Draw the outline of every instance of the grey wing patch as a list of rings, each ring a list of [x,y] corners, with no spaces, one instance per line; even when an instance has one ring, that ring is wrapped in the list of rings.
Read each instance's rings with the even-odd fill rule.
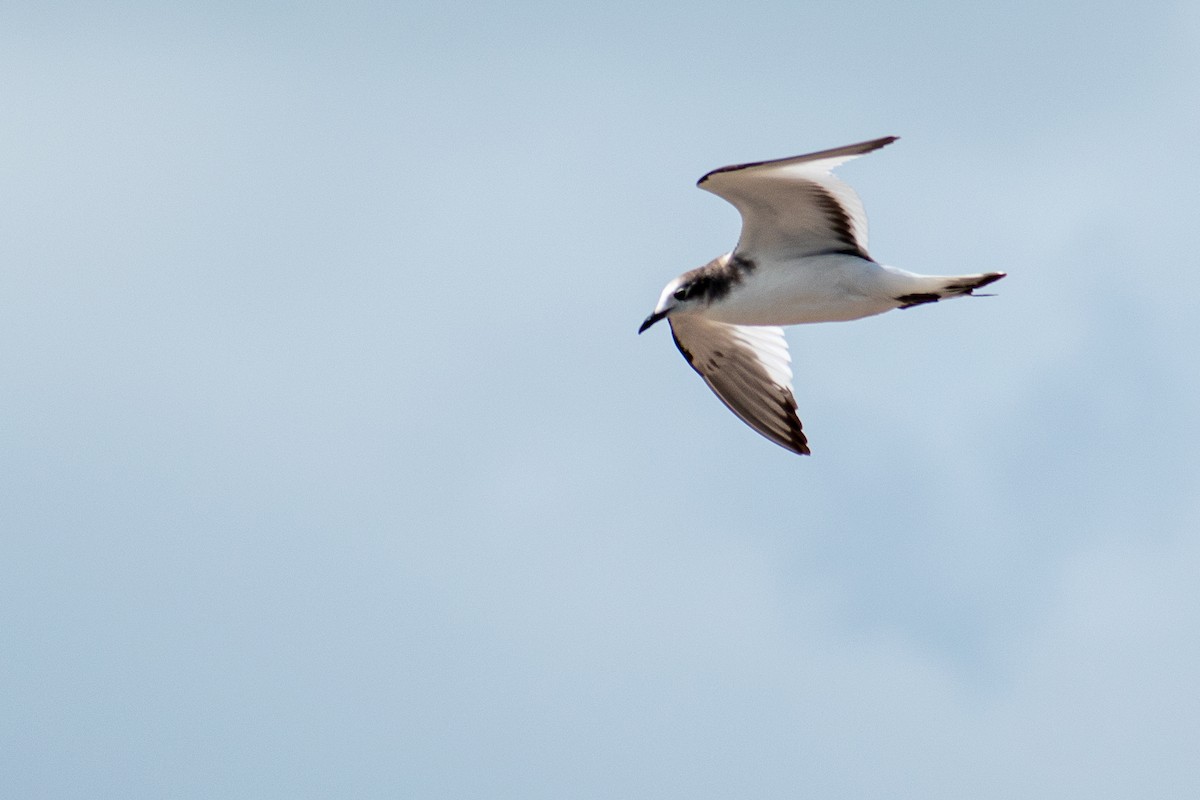
[[[786,348],[769,345],[759,351],[737,336],[738,326],[699,321],[683,322],[671,320],[672,336],[682,355],[729,410],[762,436],[795,453],[805,455],[811,454],[791,387],[773,377],[772,372],[780,369],[779,358],[783,359],[782,368],[786,370]],[[772,361],[769,369],[764,358]],[[778,329],[759,329],[763,331],[778,331]]]
[[[694,359],[692,354],[685,345],[681,342],[673,324],[672,323],[671,329],[673,340],[675,344],[689,365],[695,368]]]

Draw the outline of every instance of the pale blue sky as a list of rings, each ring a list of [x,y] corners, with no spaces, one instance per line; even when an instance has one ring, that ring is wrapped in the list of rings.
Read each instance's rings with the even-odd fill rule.
[[[43,798],[1168,798],[1200,795],[1200,502],[1196,290],[1200,237],[1200,12],[1195,3],[666,4],[268,4],[10,4],[0,25],[0,375],[0,794]],[[664,329],[634,334],[667,280],[733,246],[737,213],[692,184],[714,166],[792,154],[889,134],[902,140],[841,170],[865,200],[876,258],[923,273],[1008,271],[994,299],[953,302],[856,322],[790,329],[798,403],[816,455],[803,460],[761,439],[728,413],[681,360]]]

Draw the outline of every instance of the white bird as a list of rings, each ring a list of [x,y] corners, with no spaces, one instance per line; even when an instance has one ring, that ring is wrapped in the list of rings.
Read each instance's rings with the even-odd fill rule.
[[[742,218],[742,232],[734,250],[672,280],[664,289],[655,308],[638,329],[640,334],[661,319],[668,319],[678,349],[718,397],[737,416],[761,435],[798,454],[810,454],[793,394],[789,353],[781,326],[855,319],[965,295],[1006,276],[1000,272],[953,276],[926,276],[883,265],[868,256],[866,219],[861,202],[853,190],[831,174],[838,165],[891,143],[898,137],[884,138],[794,157],[722,167],[702,176],[697,185],[734,204]]]

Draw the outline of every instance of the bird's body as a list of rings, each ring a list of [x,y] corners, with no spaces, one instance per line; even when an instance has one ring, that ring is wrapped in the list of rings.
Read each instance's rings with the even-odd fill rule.
[[[739,268],[746,273],[745,279],[735,283],[725,297],[703,310],[703,315],[712,320],[741,325],[786,325],[853,320],[882,313],[898,307],[895,297],[915,293],[911,290],[929,288],[918,276],[853,255],[837,253],[802,257],[791,261],[742,264]],[[730,270],[733,253],[718,258],[702,269]]]
[[[797,453],[809,453],[792,392],[787,344],[778,326],[851,320],[962,295],[1004,277],[1004,272],[954,276],[925,276],[880,264],[867,255],[865,214],[855,193],[830,173],[836,165],[895,141],[891,137],[802,156],[721,168],[702,177],[698,185],[730,201],[743,216],[742,234],[735,250],[680,276],[666,286],[654,311],[638,332],[667,317],[678,348],[715,393],[736,415],[767,438]]]

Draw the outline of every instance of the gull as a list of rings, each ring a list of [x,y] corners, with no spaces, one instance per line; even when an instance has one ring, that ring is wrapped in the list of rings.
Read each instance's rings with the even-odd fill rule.
[[[867,252],[867,220],[856,192],[831,174],[834,167],[896,141],[892,136],[793,157],[720,167],[699,178],[698,186],[730,202],[742,216],[741,235],[734,250],[667,283],[653,312],[640,324],[639,335],[663,318],[668,320],[676,346],[709,387],[734,414],[761,435],[796,454],[811,454],[793,394],[788,346],[781,326],[851,320],[967,295],[1006,276],[1001,272],[953,276],[926,276],[878,263]]]

